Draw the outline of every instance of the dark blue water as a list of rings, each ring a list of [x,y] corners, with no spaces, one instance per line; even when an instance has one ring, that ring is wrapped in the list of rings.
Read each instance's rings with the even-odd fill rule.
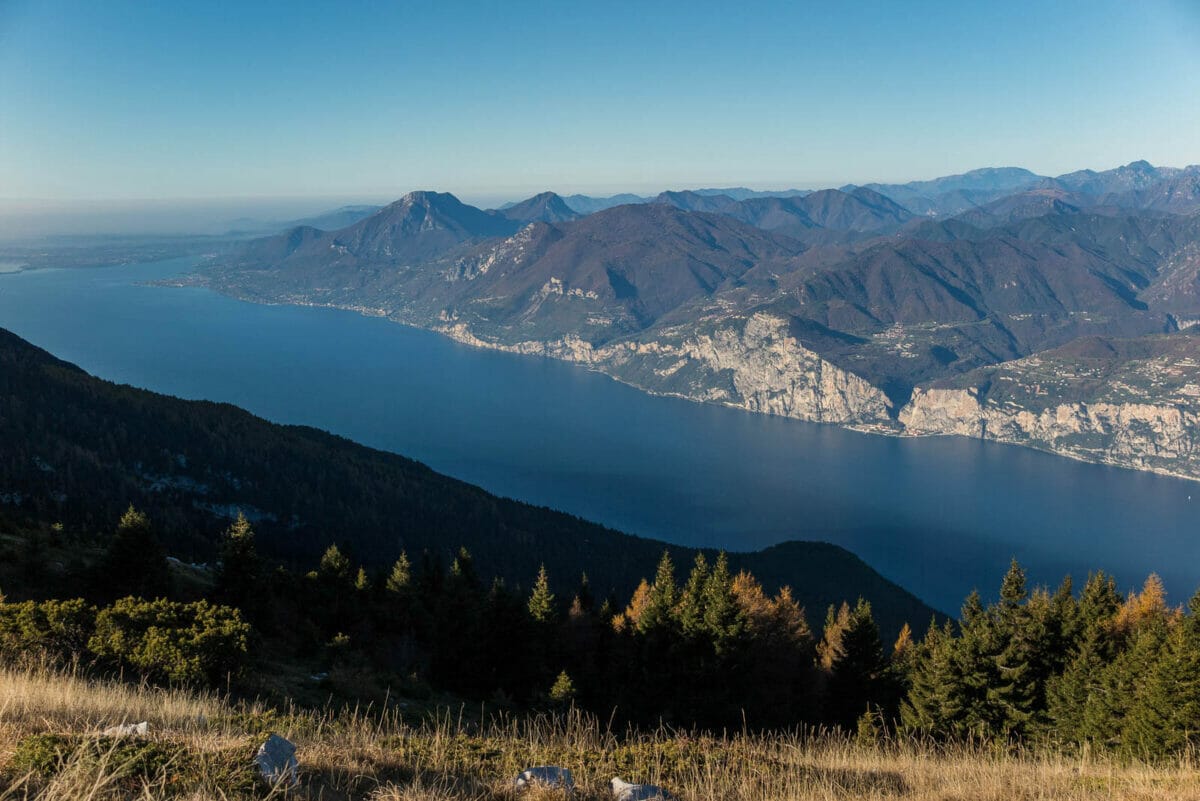
[[[556,507],[630,532],[687,544],[749,550],[787,539],[821,539],[847,546],[883,573],[940,607],[953,610],[973,587],[992,595],[1012,555],[1022,560],[1038,583],[1055,583],[1068,571],[1079,577],[1098,567],[1114,573],[1128,588],[1154,570],[1164,577],[1175,601],[1182,602],[1200,583],[1200,484],[1078,462],[1022,449],[964,439],[892,439],[648,395],[569,364],[471,349],[429,333],[342,311],[245,304],[202,290],[137,285],[186,270],[188,261],[114,268],[42,271],[0,276],[0,325],[102,377],[180,396],[233,402],[271,420],[319,426],[373,446],[399,452],[497,493]]]

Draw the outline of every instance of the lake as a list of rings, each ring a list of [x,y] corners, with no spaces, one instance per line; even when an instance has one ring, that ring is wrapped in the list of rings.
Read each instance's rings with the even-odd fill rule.
[[[231,402],[274,421],[314,425],[379,448],[398,452],[496,493],[557,508],[637,534],[687,544],[747,551],[788,539],[818,539],[840,544],[937,607],[953,612],[973,587],[993,596],[1011,557],[1021,559],[1036,582],[1054,584],[1069,571],[1079,580],[1096,567],[1114,573],[1127,590],[1153,571],[1163,576],[1174,602],[1182,603],[1200,583],[1200,483],[1081,463],[1021,448],[960,438],[895,439],[644,394],[601,375],[561,362],[472,349],[437,335],[338,310],[245,304],[202,289],[145,286],[146,282],[187,271],[191,259],[112,268],[43,270],[0,275],[0,325],[101,377],[179,396]]]

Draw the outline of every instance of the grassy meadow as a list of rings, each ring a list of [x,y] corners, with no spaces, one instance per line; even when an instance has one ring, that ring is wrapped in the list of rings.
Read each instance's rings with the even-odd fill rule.
[[[578,713],[516,719],[468,709],[408,716],[402,708],[283,712],[251,704],[229,702],[218,695],[99,680],[37,666],[0,668],[0,799],[38,801],[273,798],[381,801],[498,801],[515,798],[512,779],[529,765],[558,764],[574,771],[580,801],[606,799],[611,777],[663,785],[684,801],[831,801],[847,799],[907,799],[911,801],[1035,801],[1041,799],[1125,799],[1143,801],[1200,799],[1200,766],[1190,757],[1153,765],[1099,758],[1056,756],[998,749],[883,741],[875,744],[822,732],[708,735],[676,731],[611,731],[604,722]],[[255,748],[271,730],[297,743],[302,785],[289,791],[258,786],[250,765]],[[98,735],[115,722],[149,720],[152,734],[144,740],[117,740]],[[559,790],[525,794],[539,800],[564,797]]]

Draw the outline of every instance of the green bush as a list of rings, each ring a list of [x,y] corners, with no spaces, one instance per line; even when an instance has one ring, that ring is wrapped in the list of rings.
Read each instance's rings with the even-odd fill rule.
[[[144,779],[150,780],[186,771],[188,763],[187,754],[180,745],[137,739],[93,738],[73,737],[57,734],[38,734],[23,738],[18,743],[10,764],[10,770],[17,775],[33,774],[41,778],[49,778],[60,772],[72,761],[85,761],[91,763],[103,763],[111,774],[121,778]]]
[[[22,776],[31,774],[43,778],[49,778],[59,772],[70,758],[78,746],[77,739],[57,734],[38,734],[25,737],[18,742],[9,764],[9,770],[13,775]]]
[[[0,653],[10,657],[26,654],[45,654],[59,661],[67,661],[81,654],[85,649],[95,623],[96,611],[94,607],[79,599],[65,601],[27,602],[15,604],[0,603]]]
[[[239,672],[248,651],[250,628],[238,610],[201,601],[186,604],[162,599],[147,601],[135,598],[125,598],[100,611],[96,618],[95,632],[88,642],[88,649],[97,656],[122,666],[129,667],[154,680],[178,683],[217,683],[227,674]]]

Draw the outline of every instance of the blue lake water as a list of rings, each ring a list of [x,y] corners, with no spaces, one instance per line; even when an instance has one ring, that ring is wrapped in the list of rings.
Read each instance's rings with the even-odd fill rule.
[[[1081,463],[1029,450],[959,438],[893,439],[645,394],[564,362],[470,349],[433,334],[338,310],[245,304],[205,290],[146,286],[142,283],[186,271],[191,261],[98,269],[50,270],[0,275],[0,325],[101,377],[180,396],[231,402],[272,420],[318,426],[372,446],[402,453],[494,492],[563,510],[634,533],[686,544],[747,550],[794,538],[837,542],[933,604],[952,612],[973,587],[992,596],[1011,556],[1022,560],[1037,583],[1055,584],[1068,571],[1079,579],[1096,567],[1114,573],[1127,589],[1153,571],[1162,575],[1175,602],[1183,602],[1200,583],[1200,483]]]

